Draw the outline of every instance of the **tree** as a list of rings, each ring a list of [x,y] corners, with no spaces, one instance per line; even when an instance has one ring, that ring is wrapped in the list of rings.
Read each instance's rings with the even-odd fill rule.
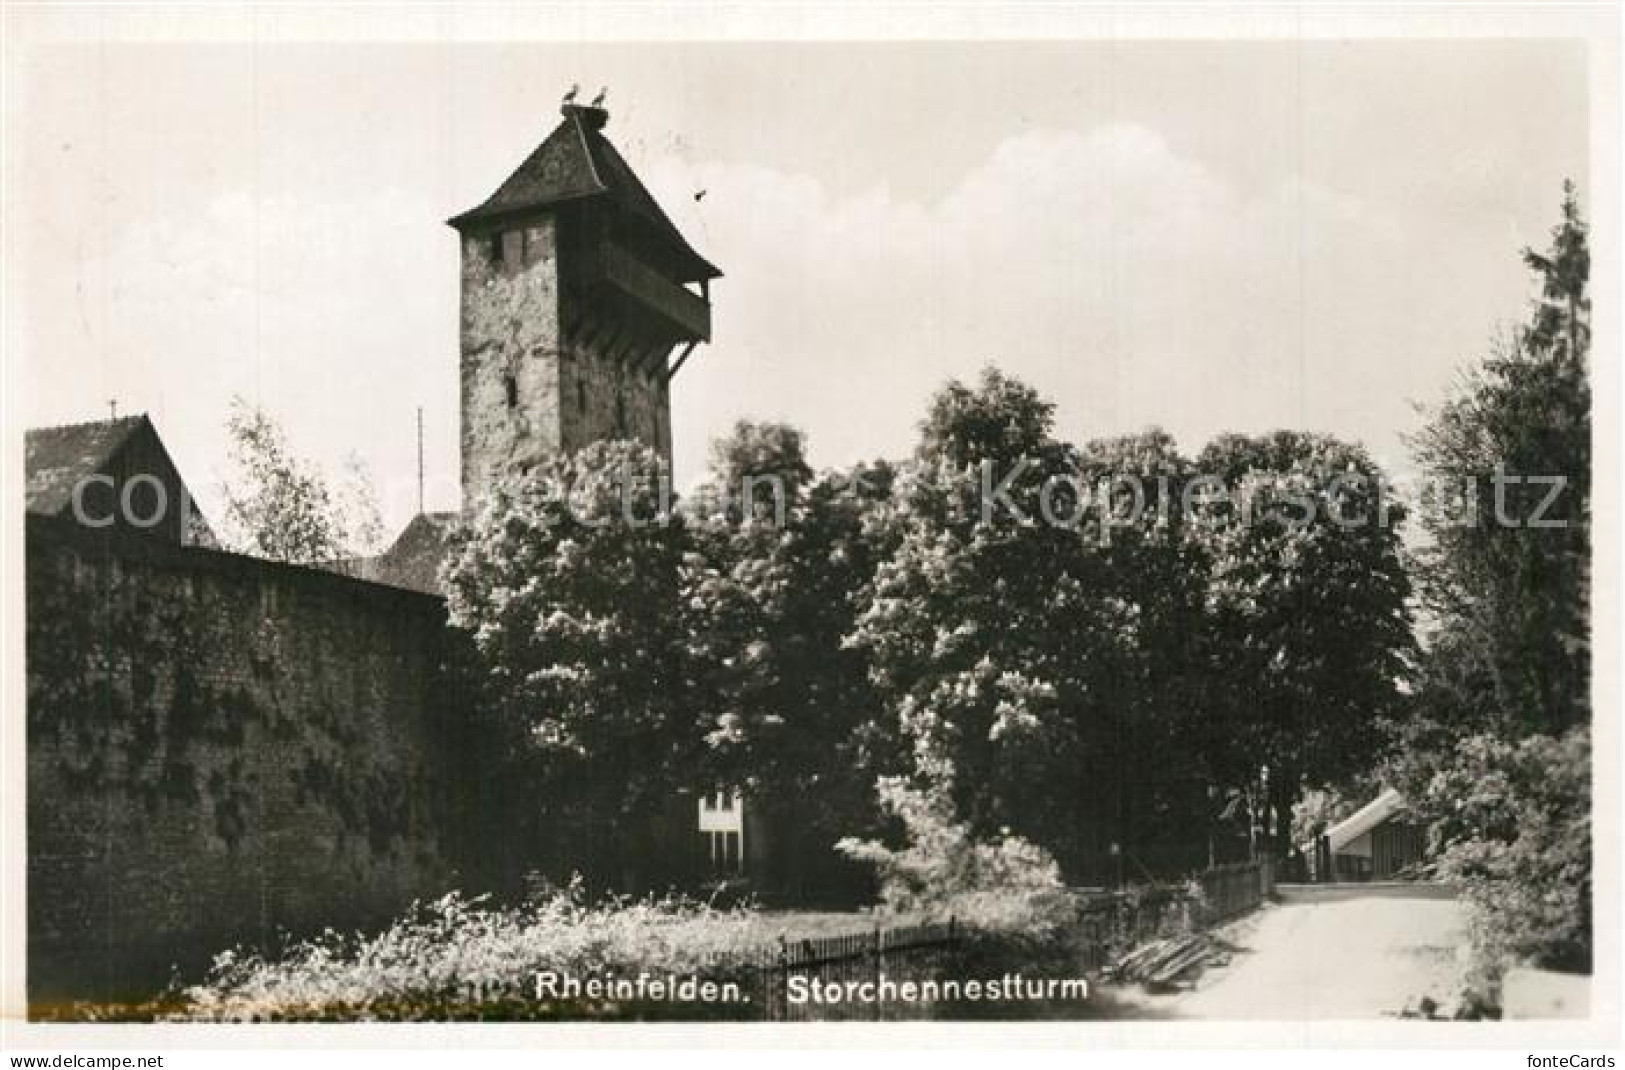
[[[1412,641],[1408,608],[1409,582],[1401,558],[1398,531],[1402,509],[1386,502],[1384,477],[1362,449],[1323,435],[1279,432],[1263,436],[1221,435],[1202,452],[1196,466],[1214,489],[1189,529],[1209,563],[1207,598],[1208,671],[1213,684],[1205,743],[1221,783],[1246,791],[1256,822],[1275,838],[1279,853],[1289,852],[1291,812],[1304,783],[1331,783],[1371,767],[1385,742],[1384,727],[1396,714]]]
[[[1431,621],[1415,680],[1411,715],[1396,731],[1387,771],[1428,829],[1438,874],[1461,884],[1474,908],[1472,928],[1478,994],[1493,1004],[1501,971],[1519,961],[1560,969],[1589,970],[1592,955],[1590,737],[1590,432],[1588,255],[1586,229],[1572,184],[1565,185],[1561,217],[1548,252],[1522,254],[1541,286],[1526,323],[1501,340],[1481,367],[1470,372],[1411,445],[1429,480],[1422,520],[1431,542],[1418,553],[1420,587]]]
[[[520,728],[537,808],[561,838],[553,844],[566,867],[580,862],[594,875],[633,890],[651,879],[649,858],[668,857],[670,836],[691,830],[692,811],[675,812],[679,789],[690,788],[701,742],[693,699],[694,664],[682,596],[691,549],[686,524],[667,499],[663,462],[645,446],[604,441],[500,483],[457,542],[444,572],[452,623],[470,636],[496,720]]]
[[[1430,720],[1519,733],[1556,732],[1589,722],[1590,454],[1590,392],[1587,370],[1590,337],[1586,233],[1572,185],[1565,185],[1562,217],[1546,254],[1525,250],[1524,260],[1540,279],[1540,295],[1526,325],[1501,341],[1483,366],[1465,375],[1456,395],[1444,403],[1411,445],[1429,480],[1422,521],[1431,543],[1419,555],[1420,592],[1435,623],[1422,691]]]
[[[261,409],[235,397],[227,421],[231,471],[223,485],[228,546],[238,552],[294,564],[328,566],[377,551],[381,530],[375,496],[366,466],[353,454],[346,462],[346,480],[335,492],[317,466],[294,455],[280,426]]]
[[[744,790],[748,807],[771,822],[775,864],[768,883],[801,891],[829,860],[828,851],[839,837],[872,825],[879,710],[862,652],[841,644],[854,622],[857,598],[875,570],[864,517],[889,492],[890,468],[879,464],[815,477],[805,459],[802,434],[784,425],[740,422],[730,435],[713,443],[711,480],[688,501],[687,514],[700,566],[691,571],[685,600],[695,625],[694,652],[703,669],[709,771],[718,783]],[[818,807],[808,810],[806,799],[818,798]]]
[[[908,748],[916,788],[947,794],[972,837],[981,840],[1012,833],[1077,858],[1082,840],[1099,829],[1079,816],[1094,801],[1086,790],[1098,755],[1085,746],[1103,712],[1096,697],[1133,622],[1130,608],[1101,592],[1100,565],[1084,548],[1098,537],[1098,519],[1088,515],[1073,450],[1051,437],[1052,407],[1029,387],[989,367],[975,387],[950,382],[932,401],[914,465],[899,477],[892,507],[883,516],[893,549],[881,563],[849,642],[869,656],[873,680],[887,698]]]
[[[1208,564],[1201,546],[1188,535],[1184,502],[1196,469],[1166,433],[1153,429],[1143,433],[1089,441],[1079,449],[1079,471],[1105,513],[1098,543],[1085,549],[1099,564],[1100,593],[1132,609],[1132,625],[1111,672],[1093,682],[1100,709],[1091,749],[1102,757],[1095,763],[1102,807],[1113,816],[1114,840],[1136,870],[1151,860],[1162,869],[1183,868],[1215,859],[1215,847],[1200,834],[1215,818],[1208,788],[1214,777],[1208,750],[1195,742],[1206,738],[1208,726],[1203,714],[1212,689],[1202,661]]]
[[[1541,292],[1523,340],[1530,352],[1537,355],[1583,362],[1588,354],[1591,336],[1590,319],[1591,303],[1587,292],[1590,263],[1587,228],[1580,210],[1577,191],[1572,181],[1565,181],[1561,211],[1562,219],[1553,231],[1551,248],[1543,254],[1526,247],[1523,252],[1524,263],[1541,277]]]

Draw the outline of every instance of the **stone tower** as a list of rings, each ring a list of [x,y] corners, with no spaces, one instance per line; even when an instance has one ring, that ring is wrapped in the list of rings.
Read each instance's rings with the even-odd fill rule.
[[[605,438],[637,439],[671,459],[670,381],[697,344],[710,339],[709,282],[721,273],[690,246],[602,132],[610,116],[601,108],[565,104],[561,123],[486,202],[449,220],[461,239],[461,476],[464,514],[474,511],[494,477]]]

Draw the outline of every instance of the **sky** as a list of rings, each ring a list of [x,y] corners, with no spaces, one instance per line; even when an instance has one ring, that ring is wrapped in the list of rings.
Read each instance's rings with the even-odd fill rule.
[[[1521,318],[1533,291],[1518,250],[1546,242],[1566,179],[1587,174],[1587,69],[1583,42],[1445,41],[649,44],[128,44],[40,46],[20,54],[8,127],[15,376],[29,427],[146,410],[205,506],[226,465],[225,416],[234,395],[264,407],[334,478],[352,453],[371,469],[390,531],[416,510],[416,409],[423,407],[429,509],[457,505],[457,240],[443,220],[482,201],[558,122],[557,99],[570,83],[609,87],[609,135],[694,245],[725,273],[712,287],[715,342],[698,350],[672,385],[677,484],[701,477],[709,441],[740,419],[780,419],[804,430],[818,467],[910,452],[930,393],[991,363],[1037,386],[1057,407],[1058,433],[1073,441],[1161,426],[1191,455],[1218,432],[1303,428],[1358,439],[1393,470],[1404,468],[1403,438],[1501,329]]]

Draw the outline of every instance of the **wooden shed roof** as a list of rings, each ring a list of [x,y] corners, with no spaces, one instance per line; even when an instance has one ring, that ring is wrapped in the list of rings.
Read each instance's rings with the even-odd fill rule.
[[[1396,790],[1389,788],[1381,792],[1376,798],[1356,812],[1328,829],[1325,834],[1328,839],[1332,853],[1336,853],[1358,838],[1406,809],[1404,799]]]

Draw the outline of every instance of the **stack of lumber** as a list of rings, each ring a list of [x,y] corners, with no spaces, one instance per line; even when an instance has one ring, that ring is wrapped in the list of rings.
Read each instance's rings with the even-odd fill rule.
[[[1151,987],[1166,987],[1210,964],[1221,962],[1224,954],[1205,933],[1197,933],[1160,940],[1141,946],[1121,959],[1107,972],[1113,979],[1126,982],[1140,982]]]

